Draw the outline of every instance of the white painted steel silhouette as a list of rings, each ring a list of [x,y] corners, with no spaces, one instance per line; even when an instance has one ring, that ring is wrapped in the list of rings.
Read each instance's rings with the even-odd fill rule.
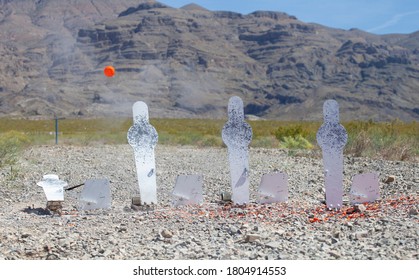
[[[323,158],[326,194],[326,202],[328,208],[335,209],[339,209],[342,207],[343,193],[343,149],[347,142],[347,134],[345,129],[339,122],[339,108],[338,103],[334,100],[327,100],[323,105],[324,122],[317,133],[317,141],[323,152]]]
[[[230,98],[228,106],[228,116],[229,118],[222,131],[222,138],[228,149],[228,153],[229,159],[231,180],[232,194],[232,201],[237,204],[245,204],[249,202],[249,162],[248,147],[252,139],[252,128],[244,120],[243,102],[239,97],[235,96]]]
[[[142,203],[148,204],[157,203],[156,171],[154,150],[158,140],[158,135],[156,130],[149,122],[149,116],[147,104],[140,101],[133,104],[133,115],[134,123],[128,132],[128,143],[132,146],[134,150],[138,181]]]

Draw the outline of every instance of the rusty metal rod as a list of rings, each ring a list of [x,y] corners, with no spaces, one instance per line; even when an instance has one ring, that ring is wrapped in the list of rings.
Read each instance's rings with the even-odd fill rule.
[[[64,191],[72,190],[76,188],[80,187],[84,185],[84,183],[81,184],[77,185],[64,189],[66,190]]]

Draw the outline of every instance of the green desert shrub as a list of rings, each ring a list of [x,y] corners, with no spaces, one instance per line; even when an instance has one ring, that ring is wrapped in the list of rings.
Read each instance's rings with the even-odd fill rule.
[[[309,149],[313,148],[313,145],[306,139],[302,136],[300,135],[298,135],[294,137],[293,136],[289,136],[283,137],[282,142],[281,140],[280,144],[283,148],[292,149]]]
[[[306,138],[309,134],[307,130],[302,125],[298,124],[293,124],[295,125],[290,125],[282,126],[278,127],[276,131],[274,133],[275,137],[280,141],[284,141],[284,138],[287,137],[297,138],[299,136]]]
[[[278,127],[274,133],[275,136],[280,143],[281,147],[289,149],[310,149],[314,146],[306,138],[309,134],[308,130],[300,124],[289,124],[291,125],[286,125]]]
[[[0,167],[9,166],[15,164],[18,158],[18,154],[25,146],[29,144],[30,140],[24,133],[11,130],[0,135]]]

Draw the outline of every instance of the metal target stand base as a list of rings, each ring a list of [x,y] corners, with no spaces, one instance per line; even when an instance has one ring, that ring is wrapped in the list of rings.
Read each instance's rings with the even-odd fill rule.
[[[62,209],[63,209],[63,204],[62,206],[63,201],[47,201],[46,209],[54,213],[61,213]]]
[[[232,202],[232,194],[230,192],[224,191],[226,192],[222,192],[220,195],[221,201],[225,203]]]
[[[142,203],[141,198],[142,197],[132,197],[131,204],[131,209],[135,211],[147,211],[154,210],[155,208],[155,204],[153,203],[149,204],[145,203]]]

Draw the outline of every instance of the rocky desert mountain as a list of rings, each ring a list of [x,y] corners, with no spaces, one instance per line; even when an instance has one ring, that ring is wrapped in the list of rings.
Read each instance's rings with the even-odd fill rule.
[[[236,94],[244,100],[245,113],[269,119],[298,120],[320,120],[322,116],[322,103],[329,98],[335,98],[340,103],[342,119],[368,119],[384,121],[397,118],[408,121],[419,119],[419,31],[411,34],[374,35],[357,29],[343,30],[300,21],[294,16],[272,11],[256,11],[246,15],[225,11],[210,11],[193,3],[178,9],[167,6],[163,2],[124,0],[0,0],[0,115],[11,117],[49,118],[55,115],[72,117],[130,116],[133,102],[140,100],[148,103],[151,117],[180,117],[225,118],[228,98]],[[103,76],[103,67],[112,64],[117,70],[113,79]]]

